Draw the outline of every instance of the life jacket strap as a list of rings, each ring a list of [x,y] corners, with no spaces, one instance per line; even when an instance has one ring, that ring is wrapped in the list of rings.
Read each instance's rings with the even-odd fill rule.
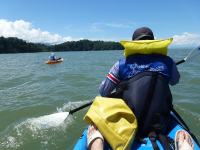
[[[148,136],[151,142],[154,149],[155,150],[160,150],[160,149],[157,144],[156,142],[157,134],[156,135],[155,131],[151,131]]]
[[[154,113],[151,127],[151,131],[148,136],[151,142],[154,149],[154,150],[158,150],[159,146],[158,148],[156,141],[156,138],[159,137],[166,150],[173,150],[171,146],[172,144],[173,146],[174,140],[169,137],[166,136],[161,133],[161,125],[159,123],[160,118],[159,114],[155,113]]]
[[[170,144],[168,140],[167,136],[166,136],[162,134],[158,134],[159,137],[166,150],[173,150],[173,149]]]

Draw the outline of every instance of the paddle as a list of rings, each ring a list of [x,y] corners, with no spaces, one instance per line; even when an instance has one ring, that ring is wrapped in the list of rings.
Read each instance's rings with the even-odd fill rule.
[[[63,61],[63,58],[58,58],[55,60],[59,60]]]
[[[60,117],[60,122],[65,121],[63,120],[67,119],[68,116],[71,115],[76,112],[92,104],[94,102],[92,101],[79,107],[73,110],[68,111],[70,112],[65,112],[52,114],[52,116]],[[190,52],[186,58],[176,63],[176,65],[178,65],[182,63],[187,61],[188,62],[194,61],[200,59],[199,57],[200,53],[200,46],[197,47]]]
[[[63,123],[65,119],[67,119],[68,116],[73,114],[73,113],[82,109],[92,104],[93,102],[94,101],[90,102],[79,107],[73,110],[71,110],[68,112],[64,112],[56,113],[49,115],[48,115],[38,118],[43,121],[40,122],[42,122],[41,126],[43,127],[47,127],[58,126],[62,123]]]
[[[176,63],[176,65],[178,65],[186,61],[190,61],[189,62],[191,61],[195,61],[200,59],[199,57],[200,51],[200,46],[197,47],[190,52],[186,58]]]

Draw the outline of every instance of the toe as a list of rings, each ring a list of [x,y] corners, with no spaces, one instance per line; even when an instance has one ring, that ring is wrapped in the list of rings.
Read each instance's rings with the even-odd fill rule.
[[[181,130],[178,134],[179,139],[178,144],[179,149],[182,145],[183,145],[185,136],[184,135],[182,131]]]
[[[184,132],[185,136],[185,139],[188,144],[192,147],[193,145],[192,140],[191,142],[192,138],[191,140],[187,132]]]
[[[97,128],[95,124],[93,124],[94,129],[97,130]]]
[[[192,143],[191,142],[187,133],[185,131],[184,133],[185,139],[188,144]]]
[[[194,144],[192,144],[192,149],[194,150]]]

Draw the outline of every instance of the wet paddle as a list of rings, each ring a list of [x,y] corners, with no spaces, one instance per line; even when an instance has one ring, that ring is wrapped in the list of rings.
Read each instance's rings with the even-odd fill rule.
[[[197,47],[190,52],[186,58],[176,63],[176,65],[178,65],[184,62],[189,61],[189,62],[192,61],[196,61],[200,59],[199,57],[200,53],[200,46]]]
[[[69,115],[73,115],[73,113],[78,111],[92,104],[94,102],[92,101],[77,108],[69,111],[70,112],[64,112],[56,113],[48,115],[43,116],[38,119],[43,120],[40,122],[42,122],[41,126],[44,127],[53,127],[58,126],[66,120]]]
[[[71,115],[76,112],[86,107],[87,107],[93,103],[93,101],[90,102],[79,107],[73,110],[68,111],[70,112],[66,112],[51,114],[53,116],[59,117],[60,122],[65,121],[63,120],[67,119],[68,116]],[[200,56],[200,46],[197,47],[190,52],[186,58],[176,63],[176,65],[178,65],[182,63],[188,61],[186,62],[190,62],[195,61],[200,59],[199,54]]]

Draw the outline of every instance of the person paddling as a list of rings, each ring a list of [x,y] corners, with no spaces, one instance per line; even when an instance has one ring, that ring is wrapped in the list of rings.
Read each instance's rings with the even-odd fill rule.
[[[56,60],[56,58],[53,52],[50,57],[50,60]]]
[[[145,144],[144,138],[148,137],[152,144],[154,149],[158,149],[158,145],[154,139],[160,138],[162,143],[166,147],[170,147],[170,142],[169,144],[168,138],[165,134],[170,118],[170,112],[173,108],[172,101],[172,95],[170,90],[169,85],[176,85],[179,81],[180,75],[175,62],[171,57],[167,56],[167,46],[171,43],[173,39],[159,40],[154,40],[154,35],[151,29],[147,27],[142,27],[135,30],[132,37],[132,41],[121,41],[121,43],[125,48],[124,58],[120,59],[111,69],[106,78],[101,84],[99,88],[99,92],[102,97],[111,97],[123,99],[127,105],[133,112],[137,119],[138,125],[138,129],[136,137],[138,139]],[[116,87],[116,92],[112,92]]]
[[[115,89],[117,84],[121,81],[134,76],[140,72],[143,71],[147,70],[151,71],[152,70],[154,71],[159,67],[158,71],[164,75],[167,79],[170,85],[174,85],[178,83],[180,78],[180,75],[175,62],[171,57],[159,54],[135,54],[130,56],[123,58],[117,62],[115,64],[111,69],[108,74],[106,78],[101,84],[99,88],[99,93],[100,93],[102,97],[106,97],[110,95],[113,90]],[[132,37],[132,41],[147,40],[154,40],[154,35],[152,31],[152,30],[147,27],[143,27],[136,29]]]

